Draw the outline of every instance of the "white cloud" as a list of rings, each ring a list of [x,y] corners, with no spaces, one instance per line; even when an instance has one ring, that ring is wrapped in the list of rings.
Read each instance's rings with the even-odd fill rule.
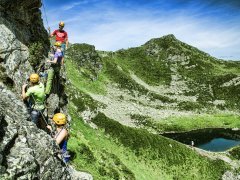
[[[173,34],[180,40],[198,48],[216,57],[225,56],[236,58],[239,58],[240,50],[238,47],[240,46],[240,38],[239,25],[234,23],[233,19],[228,21],[233,25],[230,29],[225,23],[219,23],[209,18],[199,18],[199,16],[196,12],[194,15],[188,14],[182,11],[161,11],[151,12],[147,9],[119,10],[113,8],[107,4],[102,4],[85,11],[76,12],[73,14],[64,14],[69,17],[64,19],[67,24],[66,29],[69,33],[70,41],[76,43],[87,43],[95,45],[97,49],[104,50],[119,50],[117,49],[132,47],[141,45],[152,38],[156,38],[168,34]],[[84,2],[87,3],[87,1],[82,1],[65,7],[66,11]],[[51,21],[52,25],[56,25],[58,21],[55,16]]]
[[[71,10],[73,8],[77,7],[77,6],[86,4],[90,1],[84,0],[83,0],[79,2],[70,3],[72,4],[62,6],[60,9],[63,11]]]

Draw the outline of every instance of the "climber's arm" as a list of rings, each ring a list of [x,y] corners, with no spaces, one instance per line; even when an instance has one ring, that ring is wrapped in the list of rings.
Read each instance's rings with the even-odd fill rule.
[[[24,84],[22,87],[22,99],[24,100],[28,98],[29,97],[27,93],[26,94],[26,90],[27,84]]]
[[[50,33],[50,28],[49,30],[49,36],[52,37],[56,35],[56,30],[52,33]]]
[[[68,136],[68,131],[65,129],[63,129],[59,135],[58,135],[56,139],[56,143],[59,144]]]

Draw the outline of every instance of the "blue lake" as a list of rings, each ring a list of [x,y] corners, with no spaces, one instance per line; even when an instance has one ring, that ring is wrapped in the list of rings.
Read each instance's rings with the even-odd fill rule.
[[[202,144],[196,145],[196,147],[209,151],[218,152],[225,151],[235,146],[240,145],[240,140],[232,140],[224,138],[215,138],[210,141],[206,143]]]
[[[186,132],[174,133],[168,133],[160,134],[166,137],[170,138],[185,144],[189,145],[193,144],[196,147],[209,151],[218,152],[225,151],[235,146],[240,145],[240,130],[227,129],[223,128],[218,128],[214,129],[208,128],[210,129],[204,129],[194,130]]]

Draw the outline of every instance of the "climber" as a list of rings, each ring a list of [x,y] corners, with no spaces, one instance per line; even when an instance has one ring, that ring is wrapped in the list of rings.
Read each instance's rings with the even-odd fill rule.
[[[62,64],[63,66],[63,53],[61,47],[62,43],[61,45],[61,42],[55,42],[54,47],[54,56],[53,60],[49,60],[46,62],[49,62],[53,64],[55,68],[55,66],[61,67]]]
[[[67,143],[69,135],[68,131],[66,127],[67,122],[67,118],[66,118],[65,114],[61,113],[58,113],[54,115],[52,120],[56,126],[56,131],[54,136],[53,134],[53,138],[57,141],[56,142],[59,146],[61,150],[61,154],[64,162],[67,163],[70,159],[70,155],[68,154],[67,147]],[[49,125],[47,125],[47,128],[51,131],[52,131],[52,127]]]
[[[65,51],[68,47],[68,36],[67,32],[63,30],[63,29],[65,25],[65,23],[64,22],[60,22],[59,25],[59,29],[54,31],[54,32],[50,34],[50,28],[48,28],[50,36],[51,37],[55,36],[55,40],[56,42],[60,42],[61,43],[61,47],[63,55],[64,58],[65,52]]]
[[[46,88],[45,92],[47,96],[50,94],[52,87],[54,75],[55,75],[57,80],[59,80],[61,65],[63,65],[63,59],[61,47],[61,43],[59,42],[55,42],[54,47],[54,51],[55,51],[54,55],[53,60],[47,60],[47,62],[51,63],[51,67],[48,71],[48,75],[47,79]],[[59,86],[59,81],[58,84]]]
[[[30,83],[29,88],[27,83],[22,86],[22,96],[23,100],[27,100],[28,99],[30,103],[29,103],[31,107],[30,108],[30,115],[32,122],[33,122],[37,125],[42,112],[43,112],[45,107],[44,106],[45,95],[44,90],[44,85],[38,81],[40,81],[40,78],[38,74],[31,74],[29,79]]]

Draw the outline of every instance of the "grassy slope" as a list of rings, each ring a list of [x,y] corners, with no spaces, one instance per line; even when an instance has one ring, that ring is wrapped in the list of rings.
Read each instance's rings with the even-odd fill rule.
[[[73,122],[70,142],[69,143],[71,151],[75,153],[75,157],[73,163],[77,168],[91,172],[96,179],[119,179],[123,178],[128,179],[219,179],[227,166],[221,161],[212,161],[206,158],[200,156],[195,152],[181,144],[160,136],[154,135],[142,130],[125,127],[114,121],[105,117],[103,114],[99,114],[93,121],[103,129],[94,130],[83,123],[81,119],[77,117],[77,113],[87,109],[95,110],[100,105],[89,96],[87,92],[102,94],[106,94],[106,83],[118,83],[120,88],[138,91],[141,94],[148,94],[147,90],[130,78],[129,70],[133,72],[139,77],[149,84],[154,85],[164,84],[168,86],[170,79],[169,66],[165,62],[166,54],[163,53],[158,56],[164,60],[156,63],[156,58],[152,57],[147,57],[144,53],[145,47],[141,47],[113,53],[109,56],[102,58],[103,68],[98,75],[98,79],[94,81],[89,79],[92,72],[88,71],[88,67],[83,66],[79,69],[76,63],[68,58],[67,64],[67,73],[72,85],[68,89],[70,100],[69,110],[73,118]],[[192,117],[170,118],[155,124],[150,120],[142,118],[145,124],[161,131],[184,131],[198,128],[213,127],[240,127],[238,121],[239,117],[229,114],[217,114],[213,115],[201,115]],[[187,72],[179,71],[198,83],[214,82],[219,89],[213,91],[220,92],[218,96],[227,97],[219,86],[222,82],[218,81],[222,79],[227,81],[239,74],[239,70],[236,67],[236,63],[220,63],[212,59],[208,62],[195,61],[192,59],[191,63],[197,63],[196,69]],[[172,100],[150,92],[150,96],[154,99],[157,98],[163,101],[168,102]],[[204,73],[209,71],[206,78],[200,78]],[[236,92],[233,87],[229,92]],[[189,53],[186,47],[184,53]],[[141,119],[137,114],[135,118]],[[200,53],[195,48],[194,52]],[[205,93],[203,89],[201,93]]]
[[[95,130],[84,124],[82,120],[77,117],[74,107],[70,105],[70,113],[73,118],[71,134],[71,137],[69,141],[69,149],[75,154],[75,158],[72,163],[79,169],[92,173],[95,179],[120,179],[124,177],[126,179],[178,179],[219,179],[227,167],[223,162],[219,160],[215,161],[202,157],[192,150],[181,144],[169,139],[156,135],[151,134],[146,131],[127,127],[107,118],[103,114],[99,114],[94,120],[95,123],[104,130]]]
[[[69,59],[66,63],[68,77],[72,77],[70,78],[69,78],[72,83],[78,85],[81,91],[85,92],[89,92],[99,94],[104,94],[105,92],[105,86],[104,88],[105,82],[105,78],[104,74],[100,74],[98,80],[99,81],[92,81],[88,78],[84,77],[84,75],[80,74],[78,69],[76,65],[72,62]]]
[[[118,50],[112,58],[114,62],[115,62],[125,70],[125,73],[129,74],[129,70],[133,72],[147,83],[151,85],[168,85],[171,80],[171,74],[170,69],[167,62],[166,63],[167,55],[164,53],[159,53],[158,57],[151,57],[146,55],[145,48],[143,47],[139,47],[135,48],[131,48],[127,50],[119,51]],[[158,59],[160,60],[155,60]]]
[[[222,87],[221,85],[240,75],[240,63],[231,61],[220,61],[199,50],[180,41],[171,36],[167,36],[160,38],[151,40],[142,46],[125,50],[117,51],[113,57],[112,60],[124,69],[127,74],[129,70],[135,73],[139,77],[147,83],[151,85],[170,84],[171,80],[171,75],[174,74],[170,69],[173,65],[176,65],[178,73],[187,81],[188,87],[192,90],[189,92],[185,92],[185,95],[198,95],[197,103],[198,103],[197,108],[209,107],[213,105],[208,101],[213,101],[217,99],[225,99],[227,108],[237,109],[240,104],[240,94],[239,96],[240,85],[227,87]],[[188,60],[184,60],[187,64],[181,63],[184,61],[173,61],[170,57],[176,56],[180,59],[184,57]],[[148,53],[149,49],[155,49],[155,53]],[[195,105],[192,102],[189,106]],[[210,85],[212,89],[209,89]]]
[[[240,117],[236,115],[229,113],[224,113],[220,114],[206,114],[198,115],[183,117],[171,117],[159,122],[156,126],[157,129],[162,132],[173,131],[177,132],[184,131],[188,131],[196,129],[209,128],[233,128],[240,127],[240,120],[239,122]]]
[[[240,126],[240,117],[237,115],[229,113],[218,113],[220,114],[214,113],[216,114],[203,114],[188,116],[175,117],[171,117],[161,120],[157,122],[148,117],[137,115],[133,115],[133,120],[134,118],[138,125],[144,125],[145,128],[152,128],[157,131],[156,132],[160,133],[167,132],[181,132],[199,129],[208,128],[239,128]]]
[[[154,70],[149,70],[153,67],[157,67],[158,66],[151,66],[147,59],[152,62],[154,60],[143,55],[144,46],[139,48],[132,48],[128,50],[118,52],[109,57],[102,58],[103,64],[103,68],[100,72],[96,81],[91,80],[83,73],[79,73],[78,65],[75,63],[76,59],[66,62],[68,76],[69,76],[72,83],[76,86],[84,93],[88,92],[100,94],[106,94],[106,83],[113,82],[119,84],[120,88],[137,91],[141,94],[148,94],[153,100],[158,99],[164,102],[169,102],[173,101],[164,96],[161,96],[153,93],[149,93],[147,89],[140,85],[130,78],[129,69],[143,79],[148,77],[150,84],[156,83],[159,79],[154,78],[158,71],[157,68]],[[155,129],[159,131],[186,131],[194,128],[195,129],[209,127],[240,127],[239,121],[239,117],[234,115],[221,113],[208,115],[206,114],[197,115],[190,117],[182,117],[178,118],[172,117],[158,123],[157,123],[146,117],[142,117],[137,114],[135,119],[139,122],[138,123]],[[225,76],[229,76],[228,72],[231,70],[237,74],[236,67],[236,63],[232,62],[225,62],[217,61],[210,57],[209,63],[212,68],[212,71],[219,70],[216,75],[220,73],[220,68],[222,75],[215,81],[225,82],[231,78],[225,79],[220,77]],[[197,109],[206,106],[197,104],[185,102],[179,103],[179,109],[188,110]],[[238,91],[233,87],[229,87],[224,93],[220,87],[217,91],[222,91],[223,98],[230,96],[236,100],[238,99],[231,94],[230,90]],[[190,76],[188,71],[187,76],[197,78],[202,77],[196,75]],[[141,62],[147,61],[149,63],[141,65]],[[150,72],[151,74],[145,75],[146,72]],[[145,71],[141,70],[146,66]],[[209,57],[204,54],[202,56]],[[81,69],[85,69],[84,65]],[[203,66],[206,68],[209,66]]]
[[[199,155],[195,152],[181,144],[157,135],[153,135],[145,131],[126,127],[107,118],[103,114],[99,114],[94,120],[95,123],[104,130],[94,130],[83,123],[82,120],[77,117],[77,112],[86,109],[84,105],[91,106],[90,108],[96,108],[95,102],[88,96],[84,92],[88,90],[94,91],[95,86],[86,86],[83,88],[82,80],[80,80],[78,76],[80,76],[69,61],[67,64],[68,77],[71,81],[74,87],[69,87],[70,99],[71,99],[69,109],[73,118],[71,136],[69,143],[69,147],[75,156],[73,163],[78,169],[88,171],[94,175],[95,179],[120,179],[124,177],[126,179],[208,179],[218,179],[222,174],[226,168],[226,167],[222,161],[212,161]],[[80,98],[76,98],[76,92],[80,93]],[[97,84],[100,82],[94,82]]]

